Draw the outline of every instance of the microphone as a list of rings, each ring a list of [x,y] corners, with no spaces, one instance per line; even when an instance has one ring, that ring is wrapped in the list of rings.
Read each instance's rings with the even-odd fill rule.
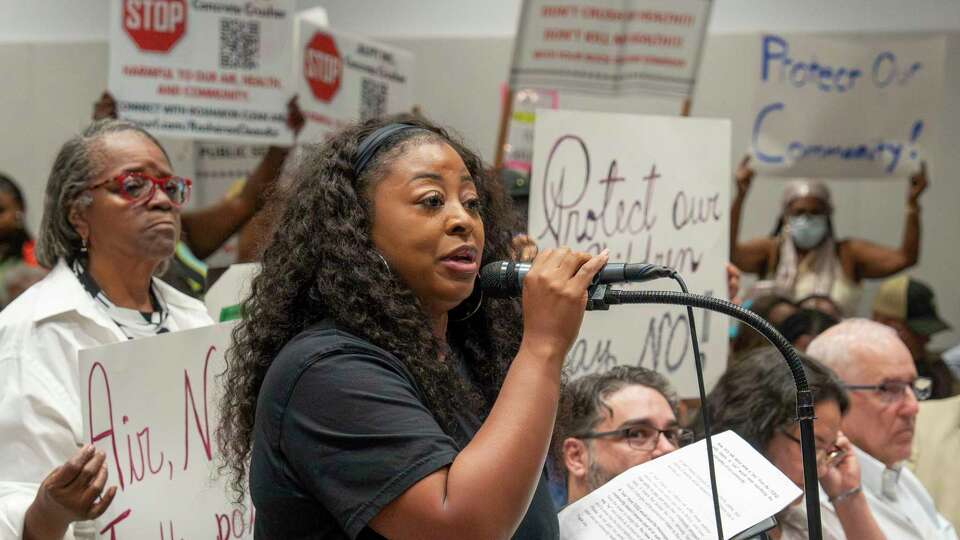
[[[506,297],[519,295],[522,289],[523,280],[533,264],[527,262],[505,261],[496,261],[484,265],[479,274],[479,286],[484,293],[494,297]],[[630,282],[641,282],[661,278],[668,278],[673,276],[675,272],[672,268],[644,263],[607,263],[595,277],[593,284],[600,284]]]

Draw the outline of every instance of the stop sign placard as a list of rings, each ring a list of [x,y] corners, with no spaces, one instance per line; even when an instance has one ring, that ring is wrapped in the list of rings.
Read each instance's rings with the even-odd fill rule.
[[[124,29],[140,50],[154,52],[168,52],[184,35],[187,24],[187,5],[186,0],[122,0],[122,22]]]
[[[340,88],[342,71],[342,60],[333,38],[328,34],[318,31],[308,43],[304,52],[304,76],[314,95],[320,101],[329,102],[336,94]]]

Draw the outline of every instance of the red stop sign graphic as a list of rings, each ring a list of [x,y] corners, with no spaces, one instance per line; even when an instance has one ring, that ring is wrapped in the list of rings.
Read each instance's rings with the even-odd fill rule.
[[[122,22],[124,29],[140,50],[154,52],[167,52],[183,37],[187,24],[187,5],[186,0],[122,0]]]
[[[317,32],[306,46],[304,53],[304,75],[315,97],[320,101],[329,102],[336,94],[340,88],[342,72],[342,61],[334,40],[328,33]]]

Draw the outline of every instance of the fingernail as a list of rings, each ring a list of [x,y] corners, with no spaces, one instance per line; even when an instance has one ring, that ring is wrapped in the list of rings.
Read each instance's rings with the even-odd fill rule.
[[[94,451],[94,447],[93,444],[88,444],[84,447],[83,451],[85,455],[89,455],[90,454]]]

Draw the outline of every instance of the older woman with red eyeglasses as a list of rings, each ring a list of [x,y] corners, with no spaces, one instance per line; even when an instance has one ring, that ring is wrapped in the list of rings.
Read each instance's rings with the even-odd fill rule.
[[[190,194],[191,181],[175,176],[165,150],[149,133],[128,122],[109,120],[97,122],[62,146],[49,177],[37,250],[38,261],[53,270],[0,313],[0,455],[0,538],[48,539],[92,537],[99,528],[93,521],[109,507],[117,488],[105,488],[108,479],[103,454],[82,442],[78,353],[81,349],[211,324],[203,304],[179,292],[155,278],[174,251],[180,232],[180,209]]]

